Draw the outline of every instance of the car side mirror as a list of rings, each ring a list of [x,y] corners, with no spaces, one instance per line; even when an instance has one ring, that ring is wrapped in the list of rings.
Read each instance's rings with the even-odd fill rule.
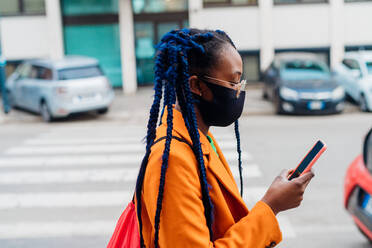
[[[362,74],[361,76],[361,71],[359,69],[355,69],[351,71],[352,76],[355,78],[361,78]]]
[[[365,164],[370,172],[372,173],[372,128],[371,128],[366,136],[364,141],[363,152],[363,159]]]

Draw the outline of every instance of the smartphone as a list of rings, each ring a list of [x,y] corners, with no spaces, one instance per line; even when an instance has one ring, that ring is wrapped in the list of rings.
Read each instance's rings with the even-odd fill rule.
[[[327,146],[320,140],[318,140],[312,148],[299,164],[296,169],[292,172],[288,178],[288,180],[291,180],[311,170],[311,169],[313,165],[327,148]]]

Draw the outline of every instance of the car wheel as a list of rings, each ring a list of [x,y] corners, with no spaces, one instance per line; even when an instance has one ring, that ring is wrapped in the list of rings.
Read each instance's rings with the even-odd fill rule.
[[[361,95],[360,99],[359,106],[361,110],[361,111],[366,112],[370,111],[369,110],[367,105],[367,101],[364,95]]]
[[[268,96],[267,89],[264,85],[263,90],[262,97],[264,100],[268,100],[269,97]]]
[[[363,235],[364,236],[366,237],[368,241],[372,244],[372,239],[370,239],[368,235],[357,225],[356,225],[358,229]]]
[[[283,114],[284,112],[283,108],[282,107],[281,101],[278,95],[276,94],[273,103],[274,101],[275,113],[278,114]]]
[[[53,121],[53,118],[51,114],[48,106],[46,102],[43,101],[40,105],[40,112],[42,117],[44,121],[45,122],[49,122]]]
[[[97,109],[97,113],[102,115],[107,113],[109,109],[107,108],[103,108],[98,110]]]
[[[14,97],[9,89],[5,91],[7,92],[6,93],[8,98],[8,103],[11,108],[15,107],[16,106],[15,102]]]

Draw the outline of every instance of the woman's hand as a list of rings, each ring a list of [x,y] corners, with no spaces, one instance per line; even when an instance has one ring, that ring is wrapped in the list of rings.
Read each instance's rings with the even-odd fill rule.
[[[303,195],[306,188],[309,183],[314,176],[314,174],[312,171],[308,172],[301,176],[293,179],[290,181],[288,180],[291,170],[283,170],[279,176],[277,176],[266,193],[262,199],[267,205],[271,207],[275,215],[282,211],[298,207],[303,199]]]

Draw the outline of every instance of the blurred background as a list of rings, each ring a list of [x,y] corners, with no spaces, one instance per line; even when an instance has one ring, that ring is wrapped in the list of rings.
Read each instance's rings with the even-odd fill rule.
[[[283,168],[294,168],[318,138],[323,140],[330,147],[315,166],[316,175],[300,208],[283,213],[278,216],[285,240],[277,247],[371,247],[372,233],[372,186],[371,142],[364,140],[372,125],[372,1],[368,0],[0,0],[0,85],[3,110],[0,115],[0,247],[105,247],[119,216],[131,198],[139,165],[144,153],[144,146],[141,141],[146,132],[146,123],[153,96],[154,62],[155,46],[167,31],[188,27],[225,30],[232,39],[243,59],[243,77],[249,84],[243,115],[240,119],[244,165],[245,192],[244,199],[250,207],[262,197],[266,189]],[[234,176],[238,175],[234,131],[230,128],[212,128],[230,163]]]

